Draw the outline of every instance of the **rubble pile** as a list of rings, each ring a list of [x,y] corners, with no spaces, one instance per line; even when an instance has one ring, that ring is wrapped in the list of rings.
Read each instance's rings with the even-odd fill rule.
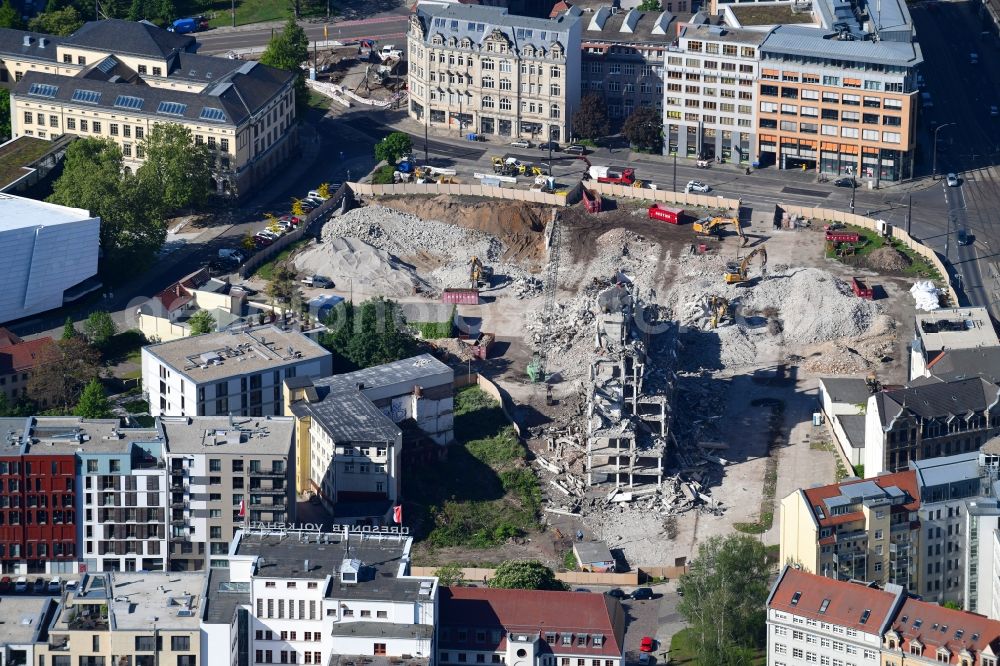
[[[531,275],[519,278],[513,280],[508,287],[510,294],[519,299],[530,298],[542,295],[544,286],[543,281]]]
[[[423,291],[431,290],[431,286],[411,267],[385,251],[360,240],[351,238],[333,237],[298,254],[294,260],[295,267],[305,274],[318,274],[330,278],[336,285],[346,285],[351,280],[360,290],[367,290],[388,296],[407,296]]]

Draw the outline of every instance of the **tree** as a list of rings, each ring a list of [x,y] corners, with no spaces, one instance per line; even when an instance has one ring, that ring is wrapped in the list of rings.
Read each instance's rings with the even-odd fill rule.
[[[123,159],[120,149],[111,140],[84,138],[73,142],[67,149],[62,176],[53,184],[53,193],[47,200],[58,204],[87,209],[93,214],[101,217],[100,239],[104,258],[103,269],[112,276],[134,275],[136,270],[149,264],[166,239],[166,226],[162,218],[162,204],[159,184],[144,184],[143,180],[124,171]]]
[[[209,311],[203,310],[198,310],[189,318],[188,323],[191,335],[199,335],[213,332],[217,323],[215,317]]]
[[[75,337],[68,340],[58,340],[43,352],[38,365],[29,380],[28,391],[36,400],[45,396],[56,409],[62,409],[67,415],[76,403],[85,385],[98,376],[100,356],[98,352],[81,337]]]
[[[961,605],[954,601],[950,600],[945,602],[941,605],[945,608],[953,610],[962,610]]]
[[[117,332],[117,326],[109,313],[105,311],[96,311],[91,313],[83,323],[84,334],[89,342],[97,348],[102,348],[106,346],[111,339]]]
[[[661,11],[661,4],[660,0],[642,0],[637,9],[644,12]]]
[[[143,141],[146,161],[137,171],[136,175],[143,185],[143,191],[159,191],[163,208],[169,211],[200,205],[207,198],[212,171],[212,162],[208,146],[195,144],[191,130],[179,124],[156,123]]]
[[[0,7],[0,28],[23,29],[25,26],[20,14],[12,5],[10,0],[5,0]]]
[[[260,63],[291,72],[296,75],[295,85],[296,101],[297,106],[301,111],[308,103],[309,93],[305,83],[304,73],[301,64],[308,59],[308,38],[303,30],[294,19],[289,19],[282,31],[272,37],[260,59]]]
[[[267,287],[267,293],[274,303],[278,304],[283,314],[292,307],[294,303],[301,295],[296,273],[287,262],[276,265]]]
[[[102,418],[108,418],[113,416],[113,414],[110,403],[107,398],[102,384],[99,379],[95,377],[84,388],[79,401],[73,413],[77,416],[93,419]]]
[[[0,89],[0,140],[5,140],[11,137],[11,123],[10,100],[10,91],[7,89]]]
[[[560,581],[556,579],[553,571],[540,562],[533,560],[507,560],[498,565],[493,576],[488,582],[488,586],[492,588],[509,589],[550,590],[565,590],[566,586]]]
[[[464,573],[461,566],[456,563],[449,563],[437,569],[434,574],[439,580],[439,585],[443,586],[456,587],[462,586],[464,579]]]
[[[68,36],[82,26],[84,22],[76,8],[71,5],[62,9],[40,13],[29,21],[28,28],[33,31],[60,36]]]
[[[375,144],[374,152],[377,160],[384,160],[390,164],[394,164],[403,156],[409,154],[412,148],[412,140],[406,133],[400,132],[392,132],[381,141]]]
[[[324,181],[317,189],[317,193],[324,199],[329,199],[331,195],[330,184]]]
[[[68,315],[65,321],[62,335],[61,340],[67,340],[72,339],[78,336],[78,332],[75,328],[74,323],[71,317]]]
[[[9,417],[13,416],[13,411],[11,407],[10,402],[5,391],[0,391],[0,417]]]
[[[622,132],[630,144],[642,150],[651,152],[658,151],[662,146],[662,114],[658,113],[653,107],[639,106],[629,116],[625,121]]]
[[[328,332],[320,335],[320,343],[335,354],[336,371],[344,371],[369,367],[402,359],[414,355],[418,344],[406,328],[406,323],[398,304],[393,301],[378,297],[356,307],[351,303],[343,302],[334,307],[327,321]]]
[[[573,135],[587,139],[596,140],[608,135],[610,130],[607,107],[604,99],[600,94],[590,93],[581,98],[579,109],[573,114]]]
[[[699,663],[730,665],[741,664],[749,649],[762,646],[765,638],[765,603],[769,589],[770,566],[764,545],[749,535],[732,535],[727,537],[714,537],[700,545],[697,558],[691,563],[689,571],[680,577],[680,591],[683,595],[678,608],[691,627]]]

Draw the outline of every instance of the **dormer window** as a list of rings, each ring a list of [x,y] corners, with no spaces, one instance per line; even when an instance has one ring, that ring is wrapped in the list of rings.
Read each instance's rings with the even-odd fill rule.
[[[996,658],[991,656],[981,655],[980,658],[981,666],[997,666],[997,662]]]
[[[909,650],[909,654],[918,656],[922,654],[922,645],[918,642],[914,641],[910,643]]]
[[[939,663],[949,663],[950,659],[950,652],[946,649],[942,647],[937,650],[936,654],[936,658]]]
[[[601,647],[603,644],[603,635],[592,635],[591,637],[592,645],[595,647]]]
[[[556,641],[556,634],[552,632],[549,632],[545,634],[545,639],[548,644],[554,644]]]
[[[562,645],[568,646],[572,645],[573,639],[573,633],[563,633],[562,636]]]
[[[587,643],[587,635],[581,634],[576,637],[576,645],[579,647],[585,647]]]

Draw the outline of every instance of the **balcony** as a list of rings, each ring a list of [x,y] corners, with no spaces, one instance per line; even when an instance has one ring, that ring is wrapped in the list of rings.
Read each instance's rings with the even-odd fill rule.
[[[250,477],[277,478],[283,478],[287,475],[284,469],[278,471],[271,469],[251,469],[249,473]]]
[[[849,541],[858,540],[862,539],[867,540],[869,534],[864,530],[852,530],[854,531],[840,532],[835,535],[835,539],[837,543],[841,543]]]
[[[248,490],[253,494],[275,494],[282,495],[286,494],[287,490],[286,488],[272,488],[252,487]]]

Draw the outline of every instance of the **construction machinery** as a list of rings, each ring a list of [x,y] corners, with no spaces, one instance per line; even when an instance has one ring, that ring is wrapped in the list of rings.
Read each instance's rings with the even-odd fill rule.
[[[724,297],[712,295],[709,298],[708,304],[711,312],[711,328],[714,329],[723,323],[732,321],[732,317],[729,300]]]
[[[473,289],[477,289],[490,286],[491,285],[494,272],[492,267],[482,263],[478,256],[473,256],[468,262],[470,269],[470,281]]]
[[[737,218],[717,216],[707,218],[703,218],[697,221],[693,225],[693,229],[696,234],[703,236],[715,236],[721,239],[721,233],[723,228],[728,225],[734,226],[741,241],[741,247],[745,247],[750,241],[743,231],[741,223]]]
[[[543,289],[543,302],[542,319],[546,324],[546,334],[555,308],[555,300],[557,288],[561,243],[561,227],[559,215],[555,213],[549,227],[548,258],[545,281]],[[531,381],[535,383],[546,381],[547,377],[546,371],[547,353],[545,346],[548,342],[546,336],[542,336],[539,350],[534,353],[531,361],[527,366],[526,371]],[[546,400],[549,405],[552,386],[548,386]]]
[[[637,181],[641,188],[641,182],[636,180],[634,168],[629,167],[618,170],[605,166],[590,166],[587,172],[590,178],[596,179],[598,183],[605,183],[636,186]]]
[[[748,273],[749,267],[754,259],[759,257],[761,265],[761,277],[766,276],[767,256],[765,246],[761,245],[745,256],[742,260],[738,260],[738,263],[732,262],[728,265],[723,277],[726,284],[737,284],[749,281]]]

